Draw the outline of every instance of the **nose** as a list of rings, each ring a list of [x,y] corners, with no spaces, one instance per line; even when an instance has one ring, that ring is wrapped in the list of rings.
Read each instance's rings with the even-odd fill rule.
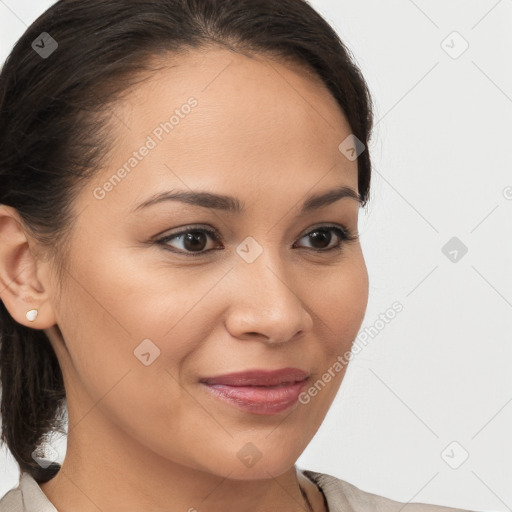
[[[269,260],[262,256],[250,264],[241,261],[231,274],[230,300],[231,304],[227,314],[226,326],[231,335],[239,339],[257,339],[272,344],[283,343],[311,331],[313,320],[308,308],[303,301],[304,297],[292,287],[292,277],[290,269],[286,270],[282,265],[269,265]]]

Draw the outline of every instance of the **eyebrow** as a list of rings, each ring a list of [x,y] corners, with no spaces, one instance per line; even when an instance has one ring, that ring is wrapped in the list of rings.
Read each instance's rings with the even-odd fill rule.
[[[230,196],[215,194],[209,192],[195,191],[177,191],[168,191],[156,194],[138,205],[131,211],[133,212],[164,201],[177,201],[196,206],[221,210],[233,213],[242,213],[244,210],[244,202]],[[299,215],[303,215],[310,212],[327,206],[343,198],[350,198],[356,201],[360,204],[363,202],[360,197],[352,188],[345,186],[340,187],[321,194],[308,196],[303,203]]]

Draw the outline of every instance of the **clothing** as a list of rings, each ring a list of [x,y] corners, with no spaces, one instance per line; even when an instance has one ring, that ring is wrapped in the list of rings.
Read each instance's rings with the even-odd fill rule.
[[[325,497],[329,512],[397,512],[401,511],[406,512],[472,512],[458,509],[434,505],[415,503],[404,504],[362,490],[347,482],[330,475],[296,468],[318,486]],[[22,473],[17,487],[10,490],[0,501],[0,512],[58,512],[48,499],[34,479],[27,473]]]
[[[364,491],[349,483],[328,474],[320,473],[307,470],[301,470],[303,474],[312,480],[320,489],[323,493],[326,499],[329,512],[475,512],[472,511],[421,503],[405,503],[396,501]],[[0,507],[0,512],[3,512]]]

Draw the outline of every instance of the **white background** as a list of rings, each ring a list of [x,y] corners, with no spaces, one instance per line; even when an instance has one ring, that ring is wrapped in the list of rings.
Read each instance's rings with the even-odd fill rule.
[[[357,0],[314,0],[310,2],[330,21],[353,53],[370,86],[376,106],[376,126],[371,150],[374,166],[371,203],[367,211],[361,211],[360,232],[370,278],[370,300],[361,332],[372,332],[363,348],[353,360],[337,397],[319,432],[297,463],[299,467],[332,474],[368,491],[400,501],[424,502],[482,511],[507,511],[512,509],[512,379],[509,368],[512,358],[512,138],[512,0]],[[53,1],[0,0],[0,58],[2,63],[17,38]],[[4,447],[0,458],[0,496],[17,484],[18,468]],[[444,245],[455,236],[469,251],[454,263],[443,252]],[[405,309],[383,328],[378,319],[398,300]],[[458,465],[467,451],[468,458],[455,470],[447,464]]]

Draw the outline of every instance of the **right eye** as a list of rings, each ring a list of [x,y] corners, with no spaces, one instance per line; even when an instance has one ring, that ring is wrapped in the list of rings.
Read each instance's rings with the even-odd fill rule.
[[[178,232],[167,235],[157,240],[156,243],[164,245],[167,250],[185,255],[198,256],[209,252],[216,249],[204,250],[209,237],[213,238],[215,241],[219,242],[220,238],[216,232],[210,229],[194,227],[187,227]],[[181,247],[171,249],[169,246],[174,247],[168,242],[177,240]]]

